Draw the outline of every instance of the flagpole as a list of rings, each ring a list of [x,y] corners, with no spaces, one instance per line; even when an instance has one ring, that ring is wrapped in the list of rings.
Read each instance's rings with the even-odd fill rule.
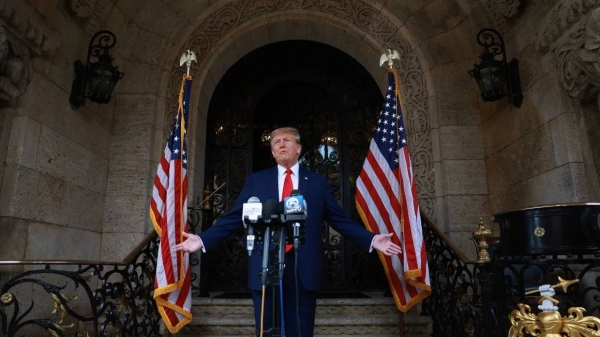
[[[380,65],[381,67],[386,60],[388,64],[387,71],[391,73],[394,79],[395,108],[395,112],[396,126],[400,125],[398,124],[400,113],[398,109],[398,105],[400,100],[400,105],[401,111],[404,110],[402,104],[399,87],[397,73],[393,67],[394,60],[400,60],[400,56],[398,51],[396,50],[387,49],[387,52],[381,55],[380,60]],[[404,337],[404,313],[399,310],[399,337]],[[400,132],[396,132],[397,156],[400,157],[399,152]],[[400,215],[400,230],[402,234],[404,230],[403,217]],[[398,169],[398,181],[401,181],[401,173]],[[402,205],[400,205],[400,214],[402,214]]]
[[[157,168],[150,206],[150,216],[153,225],[160,238],[161,243],[158,248],[158,254],[153,297],[156,303],[157,309],[165,326],[172,335],[176,333],[192,320],[191,300],[191,270],[187,253],[179,252],[172,257],[171,247],[183,241],[183,232],[187,230],[187,195],[188,191],[187,176],[187,146],[186,133],[191,81],[190,70],[192,62],[196,62],[196,58],[193,52],[187,51],[181,58],[181,67],[186,63],[187,71],[183,76],[179,99],[179,106],[171,128],[171,132],[160,161]],[[168,216],[168,209],[175,210],[173,217]]]
[[[386,53],[382,54],[380,58],[380,67],[387,61],[388,68],[387,71],[392,74],[394,80],[394,84],[395,106],[394,105],[395,113],[396,124],[398,127],[398,123],[400,116],[400,111],[405,111],[404,110],[398,81],[398,76],[396,71],[394,67],[394,60],[400,60],[400,55],[397,50],[387,49]],[[398,159],[400,156],[399,150],[400,138],[400,132],[396,132],[396,137],[397,153]],[[403,218],[404,217],[400,216],[400,230],[402,234],[404,231],[404,223]],[[398,170],[398,181],[402,181],[401,172],[402,171]],[[400,205],[400,214],[402,214],[402,205]],[[400,110],[398,108],[398,104],[400,104]],[[400,189],[399,194],[402,192]]]

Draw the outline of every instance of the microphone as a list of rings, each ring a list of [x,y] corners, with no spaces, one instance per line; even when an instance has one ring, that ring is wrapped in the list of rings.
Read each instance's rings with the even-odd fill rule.
[[[262,211],[262,221],[265,227],[264,233],[263,246],[263,255],[261,277],[261,281],[263,285],[267,284],[269,252],[270,249],[271,231],[270,227],[273,217],[277,218],[276,210],[277,206],[277,202],[272,199],[268,199],[264,204]]]
[[[261,216],[263,212],[263,206],[259,199],[259,198],[253,196],[248,199],[247,203],[243,204],[242,215],[242,219],[245,228],[249,224],[255,224],[258,220],[259,216]]]
[[[274,199],[269,199],[264,203],[264,207],[262,209],[262,217],[263,221],[266,225],[271,223],[273,219],[277,219],[277,203]]]
[[[295,252],[299,248],[299,244],[302,239],[300,231],[301,223],[305,221],[307,216],[307,206],[306,201],[303,196],[301,190],[292,190],[290,197],[284,198],[284,212],[286,216],[286,221],[291,221],[292,223],[294,246]]]
[[[260,202],[259,198],[253,196],[248,199],[247,203],[243,203],[242,218],[244,225],[248,229],[247,240],[247,247],[248,255],[251,256],[254,248],[255,239],[253,226],[252,225],[258,221],[258,217],[262,215],[262,205]],[[246,222],[248,219],[248,225]]]
[[[307,216],[307,206],[306,201],[303,196],[301,190],[293,190],[290,196],[284,199],[284,215],[297,215],[295,216],[286,216],[286,220],[305,220]]]

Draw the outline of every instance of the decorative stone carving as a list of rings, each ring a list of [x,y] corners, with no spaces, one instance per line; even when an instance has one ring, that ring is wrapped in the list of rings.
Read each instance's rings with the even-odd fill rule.
[[[570,96],[581,99],[584,99],[590,96],[595,97],[600,88],[600,8],[596,8],[591,14],[585,26],[584,34],[581,38],[583,45],[578,48],[566,53],[560,64],[559,73],[559,80],[564,89],[568,92]]]
[[[507,18],[511,18],[517,14],[520,4],[520,0],[481,0],[482,4],[486,8],[488,13],[492,20],[496,29],[503,34],[508,32],[508,25]]]
[[[0,101],[10,101],[20,96],[25,93],[27,87],[31,80],[32,72],[32,66],[28,49],[17,41],[14,37],[9,36],[5,28],[0,26]]]
[[[69,3],[70,7],[75,13],[79,18],[85,18],[89,17],[92,13],[96,4],[97,0],[69,0]]]
[[[109,12],[113,5],[109,0],[94,0],[96,4],[93,11],[84,27],[84,29],[88,35],[94,35],[99,29],[100,31],[100,26],[103,21],[107,16]]]
[[[31,80],[33,71],[31,59],[31,54],[40,56],[53,54],[56,47],[51,41],[47,34],[43,30],[31,23],[27,17],[20,15],[12,8],[7,5],[0,5],[0,102],[10,102],[24,94]]]
[[[69,5],[72,10],[70,13],[80,27],[89,35],[94,35],[99,30],[102,23],[107,17],[113,5],[112,0],[69,0]]]
[[[31,51],[35,55],[40,55],[44,56],[53,54],[57,47],[56,41],[52,41],[49,34],[46,29],[37,26],[31,23],[26,16],[20,15],[12,8],[7,5],[0,4],[0,25],[13,35]]]
[[[589,12],[600,5],[600,0],[566,0],[562,1],[559,1],[548,13],[540,26],[538,38],[538,50],[543,51],[547,50],[554,43],[568,30],[581,20]]]
[[[600,6],[600,0],[571,0],[564,3],[560,3],[552,9],[546,17],[539,33],[538,50],[543,51],[550,50],[557,57],[559,83],[570,96],[579,99],[584,99],[595,97],[600,90]],[[596,5],[592,11],[592,4]]]
[[[361,0],[256,0],[246,1],[236,0],[225,3],[206,16],[180,50],[178,56],[187,50],[194,50],[198,59],[198,65],[194,71],[202,68],[202,62],[239,27],[253,20],[264,20],[266,14],[296,10],[325,14],[345,21],[357,27],[387,48],[399,50],[401,57],[401,61],[398,67],[406,108],[406,119],[407,129],[413,138],[411,142],[411,154],[413,158],[415,178],[417,182],[420,198],[433,200],[435,195],[435,186],[434,175],[429,174],[433,168],[433,160],[427,87],[422,67],[418,59],[400,33],[400,27],[396,26],[382,11]],[[177,108],[177,97],[183,70],[176,61],[172,67],[168,89],[165,115],[172,114]],[[424,202],[422,210],[436,221],[435,202]],[[518,6],[519,0],[505,0],[506,7]],[[169,116],[165,121],[171,121]]]
[[[497,0],[496,3],[496,7],[498,11],[499,12],[506,17],[510,18],[517,14],[519,6],[520,6],[520,1],[518,0]]]

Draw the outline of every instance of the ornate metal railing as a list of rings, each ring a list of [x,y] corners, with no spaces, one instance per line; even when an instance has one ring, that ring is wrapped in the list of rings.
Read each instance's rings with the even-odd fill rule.
[[[567,279],[579,279],[580,283],[571,286],[568,292],[557,291],[556,299],[560,301],[559,310],[564,317],[569,307],[585,307],[587,315],[600,316],[600,254],[586,256],[582,255],[524,256],[497,256],[487,263],[478,263],[467,259],[435,226],[426,216],[422,214],[424,233],[427,246],[432,294],[422,302],[423,313],[431,317],[433,325],[433,336],[471,337],[488,336],[504,337],[508,335],[510,324],[509,315],[511,311],[517,309],[517,303],[529,304],[532,308],[537,308],[538,295],[525,296],[525,293],[544,284],[556,284],[558,276]]]
[[[432,294],[423,301],[423,312],[432,318],[434,336],[484,336],[476,333],[485,322],[491,328],[498,325],[494,321],[489,322],[490,315],[484,315],[487,309],[482,294],[486,294],[481,287],[489,287],[487,275],[481,265],[469,263],[465,255],[450,242],[436,227],[426,215],[422,214],[425,241],[427,246]]]
[[[95,336],[161,336],[161,322],[152,296],[156,263],[158,238],[153,232],[121,262],[77,261],[0,261],[1,270],[12,270],[16,275],[5,281],[6,271],[0,278],[3,283],[0,292],[0,332],[3,337],[44,335],[82,337]],[[567,293],[558,291],[556,297],[560,302],[559,308],[563,316],[569,307],[578,306],[586,308],[588,315],[600,316],[600,255],[530,256],[510,256],[494,257],[488,264],[469,261],[435,226],[426,216],[422,214],[424,233],[427,245],[432,293],[422,304],[423,313],[432,318],[434,336],[507,336],[510,325],[508,315],[521,302],[537,308],[537,296],[525,296],[526,291],[537,288],[540,284],[555,284],[558,276],[567,279],[579,279],[580,283],[571,286]],[[192,230],[200,223],[192,221]]]
[[[77,261],[0,261],[0,266],[5,270],[16,270],[17,274],[4,283],[0,291],[0,331],[3,337],[24,336],[70,336],[74,337],[105,336],[160,336],[160,319],[155,302],[152,297],[155,274],[158,238],[153,232],[121,262]]]

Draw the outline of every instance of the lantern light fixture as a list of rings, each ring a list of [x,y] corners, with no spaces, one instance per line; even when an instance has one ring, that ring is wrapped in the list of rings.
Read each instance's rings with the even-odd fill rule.
[[[480,90],[482,99],[487,102],[495,101],[507,97],[510,103],[518,108],[522,105],[523,98],[518,67],[518,59],[513,59],[507,64],[504,41],[500,33],[493,29],[487,28],[480,31],[477,35],[477,42],[483,49],[480,57],[482,62],[478,64],[474,64],[474,69],[467,71],[476,81]]]
[[[74,76],[69,101],[71,106],[74,110],[81,106],[84,106],[86,97],[93,102],[102,104],[106,104],[110,102],[113,91],[117,83],[124,75],[119,71],[118,67],[111,64],[113,59],[108,52],[116,43],[116,37],[112,32],[104,30],[96,33],[90,41],[85,65],[80,60],[74,61]],[[96,61],[92,62],[92,58]]]

